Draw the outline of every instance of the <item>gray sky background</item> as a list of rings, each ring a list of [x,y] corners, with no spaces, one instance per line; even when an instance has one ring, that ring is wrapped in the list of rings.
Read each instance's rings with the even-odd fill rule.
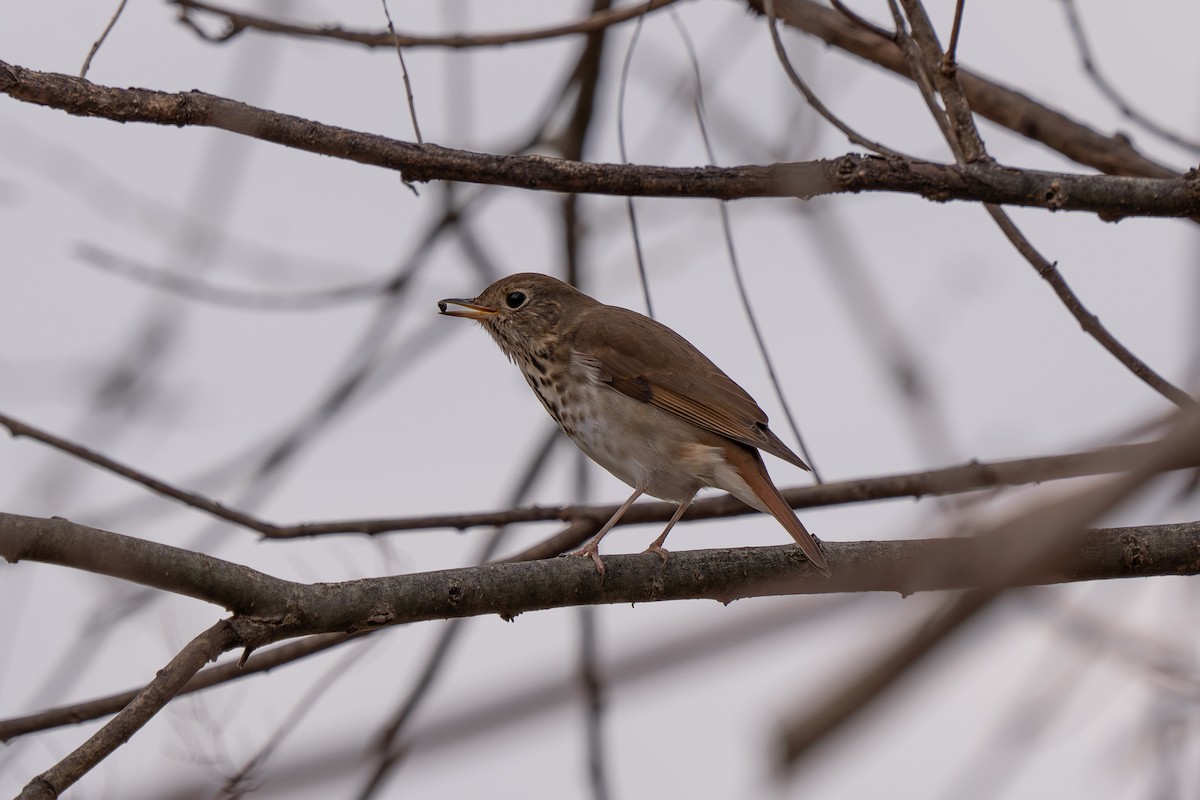
[[[476,326],[435,316],[438,298],[473,296],[489,282],[452,239],[441,242],[382,327],[378,296],[309,310],[245,309],[170,295],[81,258],[88,248],[231,290],[282,297],[389,279],[442,210],[440,186],[406,188],[395,174],[212,131],[87,120],[6,99],[0,101],[0,410],[156,475],[280,522],[498,509],[551,423],[516,372]],[[934,608],[939,598],[879,596],[681,603],[597,609],[602,666],[619,676],[629,659],[693,635],[740,629],[769,614],[790,620],[772,633],[611,687],[604,722],[613,796],[957,797],[1005,777],[1003,796],[1145,797],[1165,779],[1158,732],[1175,719],[1191,792],[1198,791],[1195,686],[1190,704],[1126,650],[1154,652],[1124,631],[1167,643],[1194,662],[1195,583],[1165,579],[1067,587],[1006,600],[778,788],[768,777],[773,736],[786,713],[813,703]],[[988,460],[1059,453],[1120,440],[1170,407],[1090,340],[979,207],[884,194],[731,203],[734,243],[789,403],[827,481]],[[344,796],[357,790],[360,753],[418,672],[438,627],[412,625],[273,673],[175,703],[75,789],[74,797],[157,797],[166,785],[216,786],[266,740],[314,685],[337,678],[264,768],[261,796]],[[490,703],[574,680],[579,658],[578,610],[469,620],[466,633],[412,728],[417,748],[383,796],[587,796],[582,706],[576,699],[449,746],[436,746],[439,726]],[[244,33],[223,46],[201,41],[158,2],[130,4],[90,69],[91,81],[172,91],[197,89],[355,130],[412,139],[396,52]],[[130,587],[86,574],[26,563],[0,568],[0,717],[141,685],[220,611],[189,599],[131,597]],[[288,579],[328,581],[468,565],[486,531],[266,543],[27,441],[0,440],[0,509],[53,516],[206,551]],[[1121,341],[1178,385],[1197,389],[1196,237],[1189,223],[1013,209],[1014,219]],[[677,15],[696,44],[716,157],[724,165],[838,156],[851,146],[808,112],[776,63],[764,21],[729,0],[681,2]],[[783,439],[794,442],[740,307],[714,201],[636,200],[656,316],[691,340],[758,399]],[[513,147],[555,91],[580,39],[490,49],[405,51],[425,141],[493,153]],[[959,61],[1107,133],[1126,132],[1146,154],[1184,170],[1198,159],[1125,121],[1084,76],[1059,1],[968,3]],[[1100,65],[1146,114],[1185,134],[1197,129],[1200,5],[1081,3]],[[648,16],[630,67],[624,122],[630,161],[651,164],[706,164],[692,105],[691,62],[669,12]],[[795,64],[831,108],[864,134],[922,159],[952,160],[917,92],[907,83],[789,31],[784,37]],[[1053,485],[1003,492],[962,509],[928,500],[803,511],[804,523],[826,541],[942,535],[1065,490]],[[0,59],[32,69],[75,74],[116,3],[0,3]],[[498,272],[563,272],[555,195],[498,188],[472,214],[472,230]],[[644,311],[623,199],[583,198],[585,290],[605,301]],[[390,3],[397,28],[413,32],[514,30],[582,16],[579,4],[457,2]],[[259,490],[246,491],[258,458],[313,411],[374,329],[385,338],[379,367],[344,411]],[[859,270],[880,306],[869,318],[918,357],[946,441],[935,444],[915,426],[840,282]],[[0,750],[0,793],[13,793],[95,730],[95,724],[28,737]],[[685,525],[671,535],[676,550],[787,542],[775,521],[759,516]],[[274,1],[243,8],[351,28],[383,28],[380,4]],[[1006,165],[1084,172],[1032,142],[981,123],[990,152]],[[1126,523],[1195,519],[1195,499],[1176,504],[1179,481],[1169,481],[1110,520]],[[589,160],[619,162],[616,80],[602,84]],[[529,502],[560,505],[574,499],[575,452],[563,446]],[[122,363],[143,381],[139,405],[98,406],[97,382]],[[160,369],[144,371],[129,349],[155,317],[174,330]],[[638,552],[656,532],[627,526],[606,539],[605,552]],[[593,467],[588,498],[617,503],[628,490]],[[635,28],[613,30],[605,68],[615,80]],[[1116,626],[1098,643],[1069,631],[1081,613]],[[553,531],[544,524],[516,529],[503,550],[512,553]],[[999,727],[1011,712],[1030,725],[1044,712],[1049,724],[1041,738]],[[326,784],[303,772],[328,757],[347,771]],[[808,475],[772,460],[781,487],[807,483]],[[928,9],[944,38],[953,4],[933,1]],[[126,603],[138,608],[109,630],[97,622]],[[855,7],[883,24],[886,4]]]

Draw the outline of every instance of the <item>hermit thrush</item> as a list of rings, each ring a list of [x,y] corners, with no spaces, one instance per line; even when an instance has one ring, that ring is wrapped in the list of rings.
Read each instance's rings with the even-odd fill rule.
[[[661,535],[646,550],[667,557],[663,545],[668,534],[702,487],[721,488],[755,509],[771,514],[785,527],[818,571],[831,574],[819,545],[799,521],[768,475],[759,449],[806,469],[810,468],[767,427],[767,416],[746,392],[685,339],[666,326],[633,311],[604,304],[549,276],[524,272],[494,282],[475,299],[446,299],[437,303],[442,314],[477,320],[521,371],[547,411],[585,454],[635,490],[630,497],[578,554],[590,556],[603,576],[604,566],[598,554],[599,542],[643,492],[680,504]]]

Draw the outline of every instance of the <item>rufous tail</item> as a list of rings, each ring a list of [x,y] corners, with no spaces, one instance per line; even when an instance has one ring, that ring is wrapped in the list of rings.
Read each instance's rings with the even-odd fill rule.
[[[749,504],[772,515],[791,535],[815,568],[827,577],[832,574],[818,543],[802,524],[770,479],[758,450],[745,446],[736,446],[736,452],[730,452],[733,448],[727,448],[727,458],[760,503]]]

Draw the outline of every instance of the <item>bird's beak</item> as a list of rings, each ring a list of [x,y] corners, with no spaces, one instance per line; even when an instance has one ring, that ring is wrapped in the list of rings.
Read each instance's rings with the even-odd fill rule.
[[[474,300],[460,299],[443,299],[438,302],[438,307],[441,314],[449,316],[461,317],[481,321],[497,313],[496,309],[477,304]],[[449,309],[448,305],[462,306],[462,310],[458,309]]]

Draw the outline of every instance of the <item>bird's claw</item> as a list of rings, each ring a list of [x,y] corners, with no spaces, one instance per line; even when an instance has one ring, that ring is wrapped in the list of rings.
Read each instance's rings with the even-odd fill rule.
[[[591,558],[600,576],[601,584],[603,584],[605,576],[605,566],[598,553],[598,549],[594,547],[585,547],[581,549],[570,553],[571,556],[587,556]]]
[[[669,551],[657,543],[653,543],[642,552],[647,553],[653,553],[659,556],[664,564],[667,562],[670,551]]]

